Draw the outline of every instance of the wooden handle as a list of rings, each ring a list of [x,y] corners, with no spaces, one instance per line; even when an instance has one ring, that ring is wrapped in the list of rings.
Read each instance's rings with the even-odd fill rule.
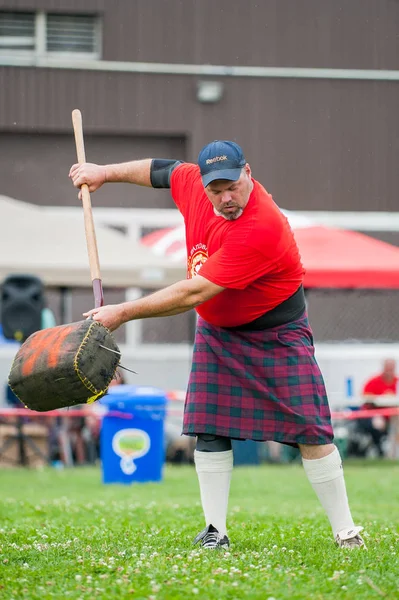
[[[103,305],[103,296],[98,251],[95,230],[92,212],[92,208],[90,194],[87,184],[81,186],[85,231],[88,253],[90,269],[96,308]],[[81,164],[86,162],[83,133],[82,116],[79,109],[72,110],[72,118],[78,163]]]

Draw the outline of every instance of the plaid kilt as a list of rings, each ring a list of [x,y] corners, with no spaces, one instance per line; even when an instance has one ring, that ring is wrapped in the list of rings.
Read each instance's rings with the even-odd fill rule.
[[[247,439],[259,441],[271,440],[295,446],[299,444],[320,445],[332,443],[333,437],[330,414],[323,377],[314,356],[313,338],[306,313],[302,317],[292,322],[262,331],[234,331],[211,325],[199,317],[196,333],[191,370],[186,398],[182,433],[188,435],[204,433],[238,439]]]

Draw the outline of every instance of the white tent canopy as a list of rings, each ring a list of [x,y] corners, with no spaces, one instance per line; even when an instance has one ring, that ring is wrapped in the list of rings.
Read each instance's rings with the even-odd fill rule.
[[[48,211],[46,207],[41,207],[0,195],[0,283],[10,274],[27,273],[38,276],[46,286],[91,287],[91,280],[87,248],[84,229],[83,210],[80,215],[59,218]],[[168,285],[186,277],[185,267],[172,262],[167,258],[155,257],[151,250],[135,243],[120,232],[96,224],[96,233],[103,286],[114,287],[131,287],[156,288]]]

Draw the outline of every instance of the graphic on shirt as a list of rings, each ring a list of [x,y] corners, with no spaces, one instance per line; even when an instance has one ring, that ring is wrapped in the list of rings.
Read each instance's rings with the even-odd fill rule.
[[[208,252],[206,244],[199,243],[192,248],[188,257],[188,274],[189,278],[193,278],[194,276],[198,274],[202,266],[208,258]]]

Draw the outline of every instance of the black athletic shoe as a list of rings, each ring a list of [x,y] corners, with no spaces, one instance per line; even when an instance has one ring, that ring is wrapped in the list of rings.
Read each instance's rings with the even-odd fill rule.
[[[363,527],[358,526],[342,530],[336,535],[335,540],[337,545],[341,548],[345,548],[352,549],[356,547],[359,547],[367,550],[367,548],[362,537],[360,533],[363,529]]]
[[[211,524],[202,531],[195,538],[193,543],[196,544],[201,541],[201,547],[211,549],[220,548],[228,548],[230,544],[227,535],[222,536],[216,528]]]

